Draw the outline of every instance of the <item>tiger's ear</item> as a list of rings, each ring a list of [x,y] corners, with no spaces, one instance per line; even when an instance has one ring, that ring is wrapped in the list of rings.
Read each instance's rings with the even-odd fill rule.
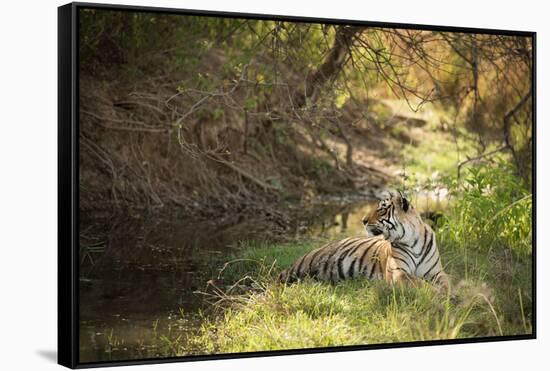
[[[409,202],[403,195],[401,198],[401,205],[404,212],[407,212],[410,206]]]
[[[409,206],[410,206],[409,202],[403,193],[404,192],[399,191],[399,197],[401,200],[401,207],[405,213],[406,212],[409,211]]]

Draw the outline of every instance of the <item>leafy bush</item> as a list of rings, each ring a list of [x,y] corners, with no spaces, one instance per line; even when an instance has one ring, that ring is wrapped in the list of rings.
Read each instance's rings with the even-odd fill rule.
[[[524,257],[530,256],[532,249],[532,192],[522,179],[515,174],[511,166],[503,162],[495,164],[482,164],[468,169],[466,177],[462,180],[455,179],[447,183],[454,197],[453,205],[439,233],[442,244],[487,252],[493,249],[508,249],[514,252],[517,256]]]

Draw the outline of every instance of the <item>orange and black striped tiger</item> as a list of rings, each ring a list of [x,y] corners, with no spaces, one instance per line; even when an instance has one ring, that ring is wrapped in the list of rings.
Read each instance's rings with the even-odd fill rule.
[[[318,280],[335,282],[354,277],[365,277],[369,279],[382,279],[390,283],[416,283],[420,280],[427,280],[444,290],[449,289],[449,280],[443,269],[433,230],[421,218],[417,211],[401,193],[389,192],[363,220],[368,237],[353,237],[330,243],[308,253],[301,257],[279,275],[279,279],[284,282],[291,282],[306,277],[311,277]]]

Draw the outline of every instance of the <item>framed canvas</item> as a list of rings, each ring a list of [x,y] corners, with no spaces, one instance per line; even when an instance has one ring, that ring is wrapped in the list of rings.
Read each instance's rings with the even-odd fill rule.
[[[95,4],[71,3],[58,8],[58,358],[61,365],[74,368],[512,340],[536,338],[535,147],[535,64],[536,36],[535,32],[387,23],[381,22]]]

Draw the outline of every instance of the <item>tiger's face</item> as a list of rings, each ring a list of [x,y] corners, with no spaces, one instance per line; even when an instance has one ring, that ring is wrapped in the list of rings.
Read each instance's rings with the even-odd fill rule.
[[[422,222],[421,218],[414,208],[404,196],[400,194],[391,193],[382,199],[374,206],[369,214],[362,219],[368,236],[373,236],[382,235],[387,240],[391,242],[405,242],[409,239],[413,238],[417,235],[417,231]]]

